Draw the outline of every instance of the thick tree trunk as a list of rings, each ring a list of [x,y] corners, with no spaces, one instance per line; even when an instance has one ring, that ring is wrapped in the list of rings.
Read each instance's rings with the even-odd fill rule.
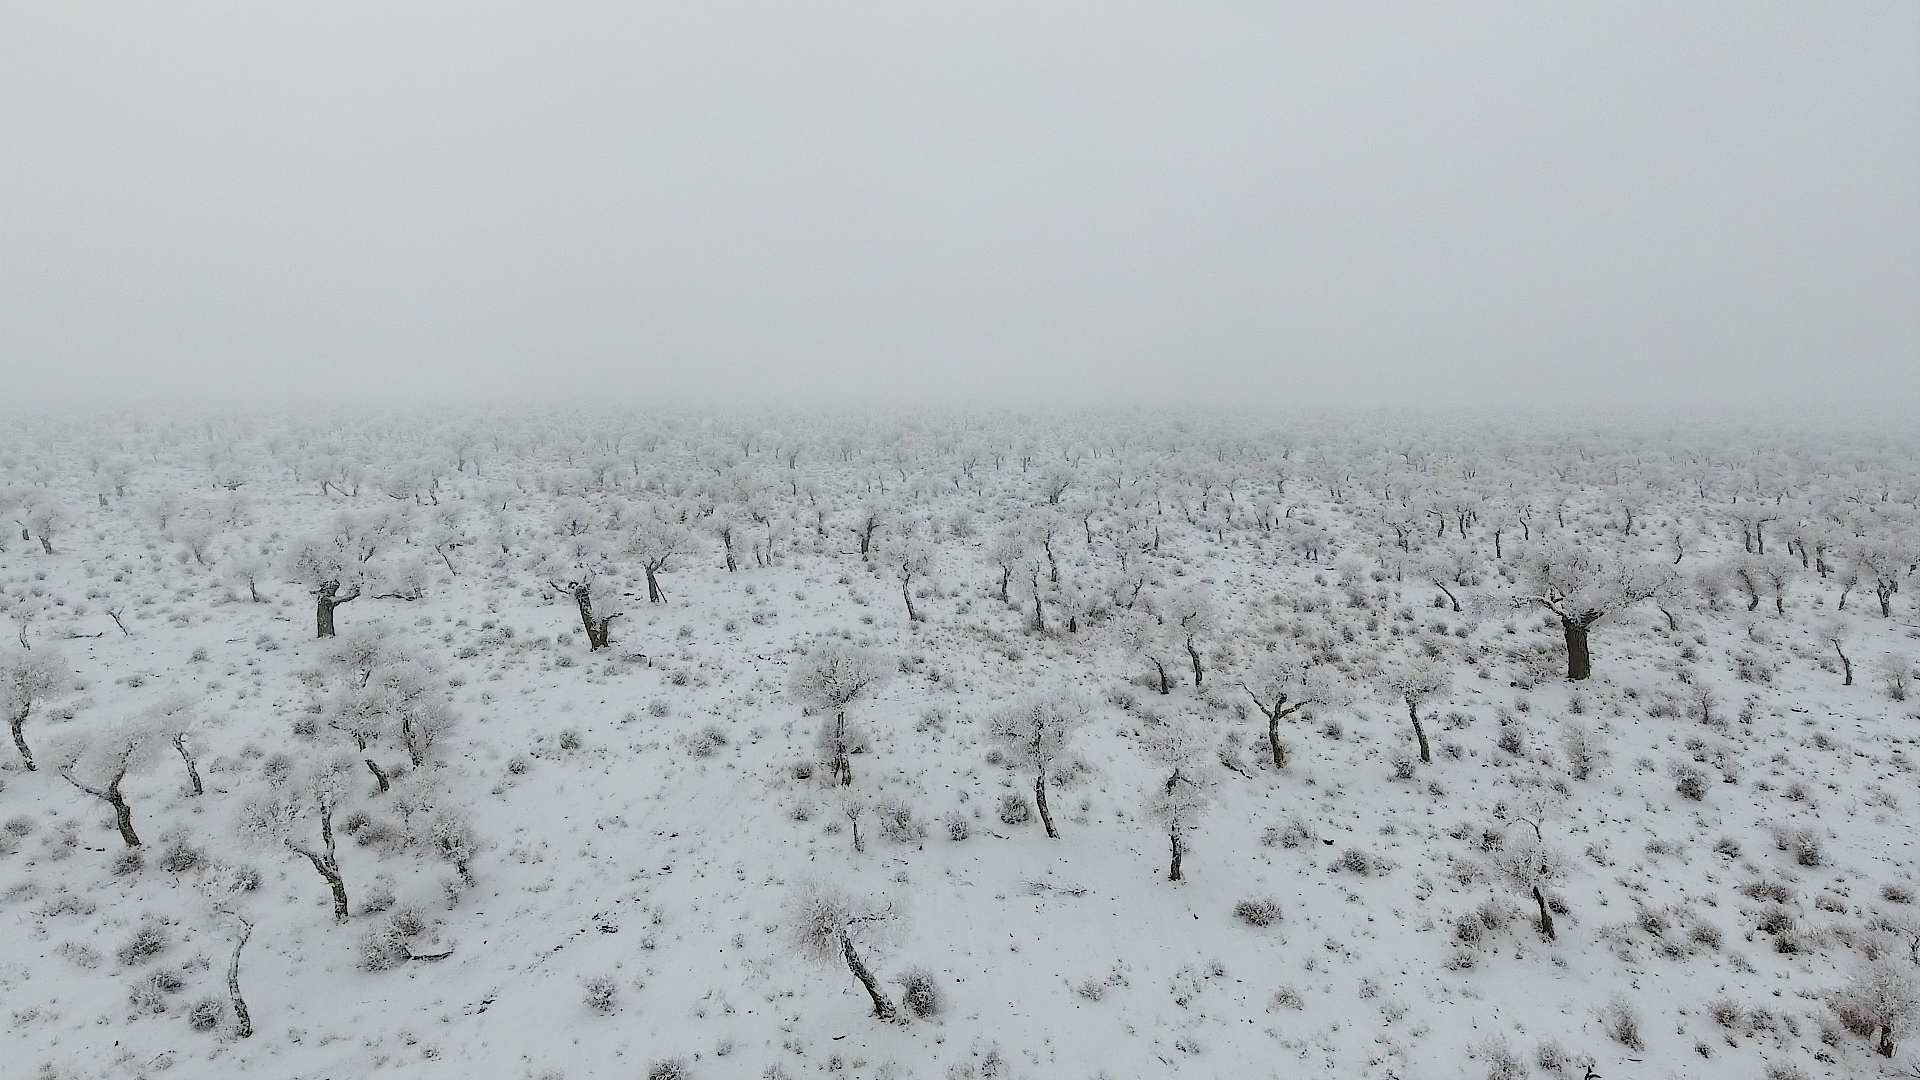
[[[56,553],[51,544],[50,539],[44,532],[39,538],[39,540],[45,554],[52,555]]]
[[[1057,840],[1059,836],[1050,814],[1046,796],[1045,774],[1043,770],[1038,776],[1035,783],[1035,793],[1036,803],[1048,837]]]
[[[249,939],[252,929],[252,924],[242,921],[242,932],[235,946],[230,962],[227,979],[229,995],[235,1018],[235,1037],[240,1038],[249,1038],[253,1032],[250,1015],[240,990],[239,979],[239,969],[241,952]]]
[[[836,727],[834,741],[834,757],[832,768],[841,786],[852,786],[852,770],[846,744],[846,723],[843,711],[836,715]]]
[[[590,651],[597,651],[605,646],[603,624],[595,620],[589,585],[575,583],[569,587],[577,606],[584,630],[588,638]]]
[[[24,765],[27,771],[36,771],[36,767],[32,753],[24,739],[23,732],[27,714],[23,711],[10,718],[10,729],[12,737]]]
[[[131,810],[120,790],[121,779],[117,778],[106,789],[107,799],[115,812],[117,828],[124,843],[130,847],[141,847],[141,841],[134,829]]]
[[[1568,658],[1568,680],[1573,681],[1585,680],[1591,676],[1591,663],[1588,645],[1589,624],[1579,620],[1563,620],[1562,623]]]
[[[645,574],[649,591],[649,602],[654,603],[664,603],[664,593],[657,582],[656,571],[654,567],[646,567]]]
[[[1202,684],[1203,672],[1202,662],[1199,652],[1190,641],[1185,647],[1189,655],[1197,690]]]
[[[910,624],[921,621],[919,614],[915,610],[910,589],[910,578],[904,578],[902,588],[903,596]]]
[[[1556,932],[1553,918],[1543,891],[1539,886],[1535,886],[1532,891],[1537,902],[1540,916],[1540,923],[1543,934],[1550,941],[1556,939]]]
[[[1285,753],[1279,735],[1279,729],[1280,725],[1277,708],[1274,713],[1268,717],[1268,738],[1274,765],[1277,770],[1284,770],[1286,766]]]
[[[1170,693],[1170,682],[1163,664],[1158,660],[1153,660],[1158,676],[1159,694],[1166,695]]]
[[[874,1007],[874,1015],[885,1021],[895,1020],[894,1007],[880,990],[875,979],[854,948],[850,938],[845,932],[840,932],[839,939],[844,958],[850,970],[869,995]]]
[[[1409,715],[1417,741],[1421,764],[1431,764],[1430,747],[1417,711],[1417,705],[1410,699],[1407,704]]]
[[[1185,848],[1177,831],[1170,833],[1171,861],[1169,876],[1169,880],[1175,882],[1182,881],[1182,862]]]
[[[334,915],[337,922],[344,923],[349,920],[349,907],[348,898],[343,878],[331,853],[325,855],[300,849],[299,853],[308,858],[317,871],[326,881],[331,889],[334,905]]]
[[[377,781],[379,793],[387,793],[390,789],[390,778],[371,757],[363,759],[366,766]]]

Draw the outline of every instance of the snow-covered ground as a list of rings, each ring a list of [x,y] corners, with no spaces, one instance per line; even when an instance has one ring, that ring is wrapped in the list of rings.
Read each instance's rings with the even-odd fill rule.
[[[14,419],[0,448],[10,527],[0,562],[9,676],[58,669],[21,728],[37,770],[8,745],[0,789],[0,976],[6,1077],[1260,1077],[1830,1077],[1910,1074],[1912,1044],[1886,1059],[1845,1023],[1877,978],[1902,1036],[1914,1022],[1916,853],[1910,823],[1920,699],[1891,696],[1920,647],[1912,592],[1919,490],[1914,439],[1737,428],[1183,415],[531,415]],[[796,678],[841,646],[890,676],[849,704],[852,785],[840,786]],[[1039,698],[1086,711],[1047,780],[1056,840],[1032,812],[1034,774],[989,734],[996,713]],[[811,888],[890,915],[843,926],[901,1020],[884,1022],[839,953],[813,958],[795,944],[796,899]],[[1594,611],[1591,679],[1568,681],[1563,633],[1548,603]],[[350,918],[340,925],[323,875],[316,791],[328,798]],[[1275,768],[1262,706],[1267,676],[1310,705],[1280,722],[1287,767]],[[341,589],[336,638],[317,639],[314,594],[330,568]],[[139,848],[124,843],[103,790],[119,759]],[[592,651],[568,584],[584,580],[611,645]],[[915,1016],[897,976],[929,972],[939,1007]],[[237,978],[253,1031],[240,1038],[228,970],[245,924]],[[1433,760],[1420,762],[1404,689],[1425,678],[1414,704]],[[176,734],[205,782],[193,795]]]

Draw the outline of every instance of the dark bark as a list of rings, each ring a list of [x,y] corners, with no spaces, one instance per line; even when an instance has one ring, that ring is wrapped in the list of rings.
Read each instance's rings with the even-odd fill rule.
[[[1170,682],[1163,663],[1156,658],[1153,662],[1158,674],[1158,683],[1159,693],[1166,695],[1170,693]]]
[[[1543,891],[1539,886],[1535,886],[1532,891],[1537,902],[1540,916],[1540,926],[1545,937],[1550,941],[1556,939],[1556,932],[1553,918]]]
[[[1568,680],[1573,681],[1585,680],[1591,676],[1591,663],[1588,645],[1589,622],[1583,619],[1562,619],[1562,624],[1568,658]]]
[[[1843,666],[1844,678],[1843,686],[1853,686],[1853,670],[1849,659],[1841,648],[1840,642],[1836,639],[1833,644]]]
[[[335,840],[331,824],[331,809],[323,809],[321,813],[321,830],[323,842],[323,851],[317,851],[295,846],[293,850],[307,858],[327,882],[333,895],[335,920],[342,924],[349,920],[349,907],[347,891],[337,861]]]
[[[902,590],[906,608],[910,623],[922,621],[914,607],[910,588],[911,576],[903,577]]]
[[[24,739],[23,729],[28,715],[25,709],[19,711],[10,718],[10,730],[14,742],[27,771],[37,771],[32,753]]]
[[[836,714],[836,724],[833,747],[834,759],[831,766],[841,786],[850,786],[852,782],[852,773],[849,755],[846,746],[846,724],[844,711]]]
[[[190,779],[192,795],[197,796],[204,794],[204,787],[195,762],[188,748],[185,734],[176,734],[172,741],[174,746],[184,762]]]
[[[252,1026],[249,1012],[240,990],[239,979],[239,969],[241,953],[247,943],[252,931],[252,923],[241,920],[242,931],[233,951],[227,977],[228,991],[235,1018],[235,1037],[248,1039],[252,1033]]]
[[[657,568],[653,566],[646,566],[644,570],[649,592],[649,602],[654,603],[663,603],[665,599],[664,593],[658,583],[656,575]]]
[[[869,995],[874,1007],[874,1015],[885,1021],[894,1021],[896,1013],[892,1004],[879,989],[877,982],[856,951],[849,937],[843,930],[838,936],[844,958],[850,970]]]
[[[1286,766],[1285,752],[1279,737],[1279,712],[1277,707],[1268,718],[1268,739],[1273,760],[1276,770],[1284,770]]]
[[[1043,770],[1037,778],[1035,784],[1035,793],[1036,803],[1048,837],[1052,839],[1058,839],[1059,835],[1050,814],[1046,796],[1045,774]]]
[[[141,847],[141,841],[134,829],[130,807],[124,798],[121,787],[125,774],[124,768],[103,788],[95,788],[87,786],[69,774],[62,774],[73,786],[85,793],[108,803],[115,812],[116,826],[124,843],[129,847]]]
[[[1192,641],[1188,641],[1185,646],[1189,655],[1195,681],[1196,689],[1202,685],[1203,669],[1200,654]]]
[[[317,638],[330,638],[335,636],[335,609],[357,598],[360,594],[359,586],[355,586],[353,591],[344,596],[339,594],[340,585],[339,581],[327,581],[321,583],[316,592],[316,602]]]
[[[1182,871],[1182,862],[1184,854],[1184,846],[1177,831],[1170,832],[1171,859],[1169,875],[1169,880],[1176,882],[1183,880]]]
[[[55,553],[48,536],[43,532],[39,538],[39,541],[45,554],[52,555]]]
[[[1409,698],[1407,705],[1410,718],[1416,738],[1422,764],[1431,764],[1430,747],[1417,711],[1417,704]]]
[[[390,779],[388,775],[371,757],[363,759],[364,763],[376,780],[378,785],[378,791],[383,794],[390,790]]]

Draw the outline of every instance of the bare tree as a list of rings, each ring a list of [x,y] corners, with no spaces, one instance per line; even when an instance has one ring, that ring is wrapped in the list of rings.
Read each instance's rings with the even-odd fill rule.
[[[924,577],[931,573],[933,565],[933,552],[925,543],[910,540],[896,548],[888,561],[894,565],[901,582],[902,592],[910,624],[923,621],[923,617],[915,608],[913,603],[912,586],[915,578]]]
[[[1148,816],[1166,830],[1170,847],[1169,881],[1183,881],[1183,860],[1187,850],[1186,836],[1197,828],[1201,817],[1212,801],[1212,793],[1217,781],[1218,752],[1197,722],[1185,716],[1176,716],[1148,732],[1143,742],[1148,756],[1167,773],[1163,781],[1156,781],[1150,789],[1147,805]]]
[[[1090,708],[1086,702],[1068,691],[1057,689],[1034,694],[995,712],[989,720],[988,737],[1003,749],[1012,767],[1033,770],[1036,775],[1034,791],[1037,806],[1048,837],[1056,840],[1059,835],[1050,814],[1046,794],[1047,774],[1064,754],[1075,733],[1088,719]]]
[[[857,735],[848,725],[847,710],[855,702],[874,693],[891,678],[891,665],[884,657],[870,649],[839,642],[830,642],[820,646],[796,666],[789,683],[789,693],[801,704],[827,714],[823,722],[821,742],[831,755],[830,766],[843,787],[853,782],[849,755]]]
[[[307,859],[328,885],[332,893],[335,921],[345,923],[349,918],[348,894],[337,858],[332,816],[348,790],[347,775],[355,769],[351,757],[334,759],[304,775],[287,778],[270,791],[250,798],[242,804],[235,825],[241,841],[260,847],[282,847]]]
[[[1545,890],[1566,875],[1566,860],[1562,853],[1541,839],[1536,828],[1534,835],[1515,845],[1502,850],[1494,856],[1493,865],[1503,879],[1519,891],[1530,894],[1538,905],[1540,931],[1549,940],[1556,940],[1556,931]]]
[[[1846,1028],[1864,1037],[1878,1036],[1874,1049],[1882,1056],[1892,1058],[1899,1040],[1909,1034],[1920,1019],[1920,984],[1910,972],[1885,957],[1865,962],[1858,968],[1847,986],[1831,994],[1829,1002]]]
[[[856,904],[844,891],[828,882],[809,879],[794,885],[786,900],[784,918],[788,942],[801,956],[825,964],[843,963],[872,1000],[874,1016],[889,1022],[897,1018],[896,1006],[886,997],[861,954],[862,947],[870,954],[891,944],[904,927],[904,914],[894,903]]]
[[[309,538],[295,546],[289,554],[287,573],[288,579],[302,585],[316,598],[316,638],[329,638],[335,636],[335,609],[361,596],[369,563],[380,550],[386,538],[384,523],[375,518],[364,522],[343,513],[330,534]]]
[[[7,716],[13,741],[27,771],[35,771],[34,757],[24,737],[24,728],[34,709],[51,698],[65,692],[73,685],[72,675],[62,654],[56,650],[44,650],[37,654],[22,649],[0,651],[0,704]]]
[[[1390,665],[1383,673],[1383,682],[1395,699],[1405,704],[1415,734],[1421,763],[1431,764],[1430,746],[1420,717],[1420,707],[1430,698],[1446,694],[1451,688],[1451,677],[1430,658],[1418,656]]]
[[[1164,599],[1159,606],[1161,616],[1189,659],[1196,689],[1202,686],[1204,675],[1201,647],[1219,632],[1224,619],[1206,587],[1197,585],[1185,588]]]
[[[142,718],[117,724],[93,737],[74,740],[56,749],[56,771],[77,789],[108,804],[114,812],[116,826],[124,843],[129,847],[139,847],[141,841],[134,828],[131,809],[123,794],[122,785],[128,776],[150,767],[165,740],[158,726]]]
[[[647,582],[650,603],[664,603],[665,597],[657,576],[668,570],[673,560],[690,549],[693,542],[692,532],[684,525],[655,513],[642,517],[630,526],[627,535],[626,550],[641,566]]]
[[[1290,650],[1266,654],[1256,663],[1249,677],[1240,683],[1267,722],[1267,737],[1274,767],[1283,770],[1287,765],[1285,749],[1280,739],[1280,722],[1310,709],[1340,705],[1350,700],[1350,694],[1336,672],[1326,666],[1310,664],[1300,655]]]
[[[1542,608],[1559,620],[1567,648],[1569,680],[1584,680],[1592,675],[1588,638],[1591,627],[1606,617],[1649,598],[1658,590],[1659,580],[1643,567],[1610,558],[1590,545],[1559,541],[1531,554],[1522,562],[1519,592],[1514,599],[1515,605]]]

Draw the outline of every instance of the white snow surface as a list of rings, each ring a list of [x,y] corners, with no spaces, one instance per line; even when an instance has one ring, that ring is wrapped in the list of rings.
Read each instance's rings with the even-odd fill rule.
[[[123,421],[19,418],[7,426],[3,482],[13,519],[52,504],[51,555],[13,526],[0,559],[6,637],[64,657],[77,685],[37,708],[23,731],[43,762],[28,773],[9,744],[0,782],[0,976],[6,1077],[1289,1077],[1314,1075],[1432,1080],[1498,1075],[1504,1045],[1522,1076],[1731,1078],[1909,1076],[1912,1043],[1882,1059],[1827,1000],[1872,955],[1912,967],[1916,701],[1892,701],[1875,665],[1920,652],[1909,572],[1884,619],[1869,586],[1839,605],[1841,571],[1804,570],[1787,537],[1807,522],[1833,536],[1836,569],[1852,537],[1915,537],[1913,442],[1711,429],[1554,429],[1520,423],[1096,416],[341,417]],[[280,753],[302,766],[352,747],[317,718],[333,647],[375,624],[425,661],[458,722],[417,770],[394,739],[366,751],[395,775],[386,794],[362,768],[335,818],[352,919],[336,925],[326,884],[297,853],[239,843],[233,821]],[[1594,678],[1567,682],[1559,632],[1543,611],[1513,608],[1515,566],[1552,536],[1642,561],[1682,572],[1747,558],[1737,510],[1777,510],[1762,527],[1768,553],[1795,570],[1781,602],[1684,595],[1635,605],[1593,629]],[[851,760],[859,799],[910,805],[921,835],[887,837],[869,808],[857,853],[814,734],[823,720],[787,700],[791,669],[829,637],[880,650],[898,672],[848,713],[872,738]],[[847,969],[798,956],[780,925],[789,889],[814,877],[905,913],[865,959],[895,1002],[906,969],[931,971],[943,1001],[936,1015],[882,1023]],[[126,781],[142,862],[130,868],[109,807],[57,776],[57,747],[184,692],[198,698],[200,797],[171,750]],[[1094,704],[1048,791],[1060,839],[998,815],[1008,793],[1031,801],[1033,776],[999,767],[985,731],[991,710],[1037,688],[1065,687]],[[345,515],[387,518],[389,536],[332,641],[315,640],[314,598],[282,572],[288,547]],[[1166,772],[1142,747],[1178,717],[1196,721],[1221,765],[1177,882],[1148,798]],[[1286,720],[1287,768],[1276,770],[1242,679],[1272,643],[1337,667],[1355,700]],[[1165,695],[1122,629],[1160,599],[1198,586],[1220,609],[1199,688],[1180,650]],[[613,644],[590,653],[571,598],[551,589],[557,518],[575,499],[612,552],[597,581]],[[1536,905],[1490,869],[1536,828],[1564,858],[1553,941],[1536,926]],[[1426,653],[1453,676],[1422,708],[1434,761],[1395,766],[1414,749],[1404,706],[1383,693],[1378,661]],[[201,885],[221,865],[256,868],[260,883],[230,905],[255,925],[239,973],[254,1032],[239,1039],[224,1002],[235,928]],[[694,540],[659,576],[667,601],[651,604],[637,560],[618,552],[635,507],[687,523]],[[1006,604],[987,548],[1006,525],[1050,518],[1064,581],[1055,587],[1037,546]],[[469,886],[417,835],[433,808],[465,817],[480,840]],[[406,907],[426,921],[414,951],[450,954],[369,971],[362,941]],[[1067,592],[1106,590],[1123,563],[1147,575],[1134,612],[1095,602],[1069,631]],[[910,534],[934,553],[909,620],[889,554]],[[1591,730],[1607,752],[1588,778],[1572,779],[1562,737],[1571,723]],[[1462,560],[1456,614],[1419,567],[1443,551]],[[163,927],[165,948],[128,964],[118,954],[142,925]],[[250,553],[270,565],[253,603],[228,571]],[[1489,904],[1509,915],[1466,945],[1455,927]],[[1818,841],[1812,866],[1775,844],[1782,828]],[[1825,627],[1837,619],[1856,678],[1845,687]],[[711,521],[741,521],[731,573]],[[872,558],[859,555],[859,519],[883,510]],[[1235,906],[1265,897],[1281,917],[1254,927]],[[1638,1046],[1609,1031],[1623,1007],[1638,1016]],[[210,1031],[188,1022],[203,998],[221,1003]],[[1676,790],[1686,767],[1707,778],[1700,800]],[[610,1008],[589,1007],[592,979],[613,981]],[[412,572],[421,598],[379,598]],[[1037,579],[1048,629],[1029,629]],[[201,562],[182,537],[210,531]]]

